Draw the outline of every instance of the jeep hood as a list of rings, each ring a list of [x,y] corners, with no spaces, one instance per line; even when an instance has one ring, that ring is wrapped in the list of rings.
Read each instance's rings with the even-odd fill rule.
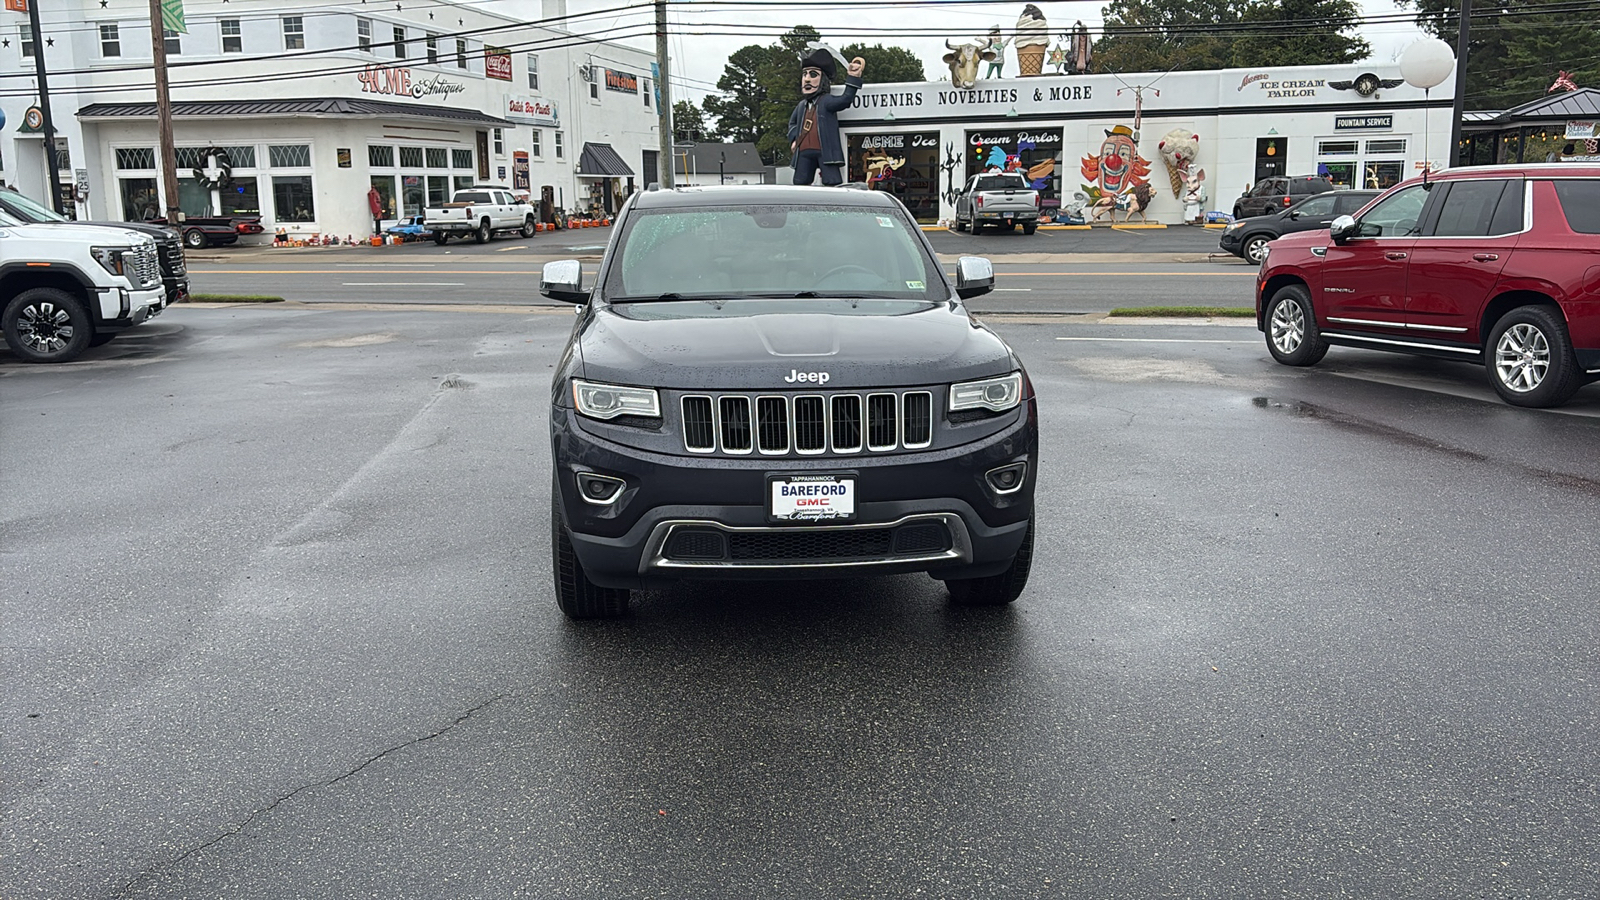
[[[932,384],[968,380],[1004,373],[1018,366],[1002,341],[953,303],[925,305],[915,311],[878,315],[871,300],[845,314],[785,312],[709,316],[707,303],[638,304],[651,309],[597,307],[579,342],[582,377],[596,381],[674,389],[759,391],[791,389],[827,390]],[[826,372],[827,382],[804,377]],[[904,305],[884,305],[899,310]]]

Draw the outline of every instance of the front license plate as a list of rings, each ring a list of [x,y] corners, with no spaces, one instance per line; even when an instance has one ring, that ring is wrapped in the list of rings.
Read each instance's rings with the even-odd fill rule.
[[[770,518],[775,521],[812,521],[847,522],[855,519],[855,477],[828,475],[787,475],[769,477],[768,509]]]

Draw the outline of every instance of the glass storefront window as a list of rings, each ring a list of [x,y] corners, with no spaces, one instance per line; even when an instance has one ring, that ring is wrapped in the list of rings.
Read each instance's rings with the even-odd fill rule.
[[[857,134],[848,136],[848,177],[850,181],[869,183],[873,189],[894,193],[918,221],[933,222],[939,217],[939,142],[937,132],[909,134]]]
[[[396,211],[395,177],[386,175],[377,175],[369,177],[371,184],[378,192],[382,209],[382,218],[391,219],[398,218]]]
[[[1355,187],[1357,178],[1358,164],[1353,161],[1329,161],[1319,163],[1318,169],[1319,173],[1325,176],[1337,187],[1350,188]]]
[[[425,192],[424,175],[402,175],[402,193],[403,215],[408,216],[424,215],[425,203]]]
[[[272,178],[275,220],[279,222],[313,222],[315,218],[314,197],[311,175],[301,176],[276,176]]]
[[[996,129],[966,132],[965,173],[962,184],[971,177],[997,165],[1002,171],[1023,173],[1040,195],[1042,208],[1049,212],[1060,206],[1062,169],[1063,133],[1060,129],[1011,131]]]
[[[1358,152],[1359,143],[1353,140],[1343,141],[1324,140],[1318,142],[1318,154],[1322,156],[1355,156]]]
[[[124,221],[144,221],[160,218],[160,206],[154,178],[121,178],[118,180]]]
[[[188,217],[203,217],[212,215],[211,206],[211,191],[192,177],[182,176],[178,179],[179,207]]]
[[[454,189],[459,190],[471,188],[475,180],[470,176],[454,176]]]
[[[253,177],[236,178],[228,187],[219,191],[221,203],[220,215],[260,215],[261,211],[258,190],[258,180]]]
[[[1397,184],[1405,178],[1405,162],[1401,160],[1389,160],[1385,161],[1370,161],[1365,165],[1364,187],[1368,189],[1384,190]]]
[[[430,206],[439,207],[448,202],[450,194],[449,180],[448,176],[427,176],[427,201]]]

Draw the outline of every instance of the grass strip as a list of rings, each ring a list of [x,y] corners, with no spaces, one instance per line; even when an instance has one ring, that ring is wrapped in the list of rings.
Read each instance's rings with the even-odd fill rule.
[[[191,294],[188,299],[192,302],[231,303],[261,303],[284,302],[284,297],[271,295],[237,294]]]
[[[1255,310],[1249,307],[1204,307],[1182,306],[1157,306],[1159,307],[1117,308],[1110,311],[1109,315],[1116,317],[1184,317],[1207,318],[1254,318]]]

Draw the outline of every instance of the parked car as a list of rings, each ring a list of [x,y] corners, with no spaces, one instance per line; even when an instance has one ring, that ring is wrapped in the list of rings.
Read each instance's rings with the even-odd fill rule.
[[[23,222],[35,224],[61,224],[98,226],[136,232],[147,235],[156,243],[165,295],[162,307],[186,300],[189,294],[189,281],[184,253],[177,233],[166,226],[132,222],[97,221],[83,222],[72,220],[14,190],[0,190],[0,210]]]
[[[1335,185],[1325,176],[1317,175],[1275,176],[1262,179],[1236,201],[1233,207],[1234,220],[1278,212],[1309,196],[1335,189]]]
[[[994,173],[974,175],[967,183],[955,205],[955,226],[957,231],[965,231],[970,227],[973,234],[978,234],[983,227],[991,225],[1011,230],[1020,225],[1024,233],[1031,235],[1036,231],[1040,210],[1040,194],[1030,188],[1027,179],[1020,173]]]
[[[1257,322],[1275,359],[1288,366],[1309,366],[1320,362],[1332,344],[1482,362],[1496,393],[1514,406],[1549,407],[1564,404],[1581,385],[1600,377],[1600,177],[1600,165],[1552,164],[1457,169],[1396,185],[1355,217],[1338,217],[1328,232],[1293,233],[1268,244],[1256,287]]]
[[[1266,254],[1266,244],[1284,234],[1328,228],[1337,216],[1353,214],[1383,192],[1374,190],[1335,190],[1302,199],[1287,209],[1274,214],[1243,219],[1231,223],[1221,234],[1219,244],[1222,250],[1258,265]]]
[[[240,236],[263,233],[260,216],[244,215],[214,217],[189,217],[177,227],[181,230],[183,246],[194,251],[214,245],[230,245],[236,243]]]
[[[398,236],[407,241],[429,239],[433,238],[433,231],[427,226],[425,216],[410,216],[402,219],[395,225],[385,229],[386,234]]]
[[[164,309],[165,297],[155,241],[136,230],[69,224],[30,224],[0,211],[0,331],[11,350],[25,361],[47,363],[71,361],[88,348],[106,343],[122,330],[138,326]]]
[[[578,259],[547,263],[540,278],[543,296],[578,305],[575,326],[555,371],[549,413],[552,447],[552,566],[558,605],[570,617],[612,617],[626,612],[631,590],[684,580],[833,578],[923,571],[944,582],[956,603],[1002,604],[1014,601],[1026,585],[1032,553],[1038,430],[1034,390],[1018,357],[999,336],[970,317],[963,301],[993,290],[993,267],[982,257],[961,257],[952,283],[908,210],[889,192],[787,186],[734,186],[636,193],[625,202],[592,288]]]
[[[436,243],[443,246],[451,236],[464,237],[471,234],[479,244],[488,242],[494,234],[509,231],[518,231],[524,238],[536,234],[537,210],[524,200],[519,200],[511,190],[502,186],[481,185],[456,191],[451,201],[440,207],[427,207],[424,213]]]

